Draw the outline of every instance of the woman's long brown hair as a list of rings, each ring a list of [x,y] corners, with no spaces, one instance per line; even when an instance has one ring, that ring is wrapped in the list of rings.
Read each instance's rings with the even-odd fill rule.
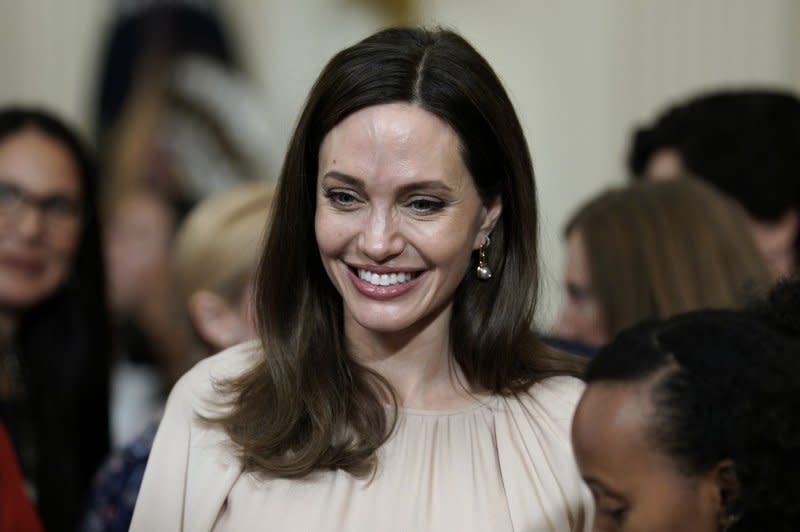
[[[395,397],[385,379],[356,362],[349,354],[344,336],[342,300],[321,265],[314,230],[319,147],[325,135],[348,115],[368,106],[400,101],[417,104],[447,122],[460,137],[463,158],[483,198],[502,197],[503,209],[486,255],[495,275],[489,282],[476,280],[472,267],[456,291],[450,334],[452,351],[469,384],[499,394],[522,393],[538,380],[553,375],[581,373],[581,361],[546,349],[531,329],[537,294],[537,214],[533,171],[527,143],[509,98],[491,67],[465,40],[450,31],[400,28],[384,30],[337,54],[324,69],[309,96],[289,146],[276,195],[269,234],[257,274],[257,313],[264,356],[245,374],[222,385],[233,407],[218,420],[238,447],[245,469],[296,478],[320,469],[343,469],[357,475],[369,474],[375,464],[375,452],[390,435],[394,416],[386,409],[384,396]]]
[[[565,234],[580,231],[587,255],[592,289],[599,303],[606,332],[612,337],[621,330],[645,319],[662,319],[683,312],[705,308],[739,308],[765,293],[770,284],[769,274],[749,232],[745,214],[735,203],[698,179],[684,178],[668,181],[639,183],[626,187],[610,190],[585,204],[567,224]]]

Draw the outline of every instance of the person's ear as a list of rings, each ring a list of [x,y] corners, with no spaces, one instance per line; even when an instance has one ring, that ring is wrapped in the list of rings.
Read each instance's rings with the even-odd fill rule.
[[[784,242],[787,247],[791,247],[797,239],[800,228],[800,214],[796,208],[790,208],[781,216],[776,225],[776,229],[781,237],[782,242]]]
[[[738,521],[741,517],[740,511],[738,505],[738,501],[741,494],[741,485],[736,470],[734,462],[728,458],[718,463],[709,473],[711,479],[714,484],[718,499],[719,524],[721,530],[725,530]]]
[[[753,218],[752,216],[748,217],[748,224],[754,241],[764,260],[770,272],[775,279],[791,276],[794,269],[795,255],[795,247],[800,231],[800,212],[795,208],[789,208],[776,221],[765,221]]]
[[[502,212],[502,199],[499,194],[483,202],[482,213],[482,221],[474,243],[474,249],[478,249],[484,242],[494,229],[499,218]]]
[[[213,348],[221,350],[241,342],[241,319],[236,310],[229,305],[225,299],[208,290],[199,290],[190,297],[188,303],[188,311],[193,327],[202,340]]]

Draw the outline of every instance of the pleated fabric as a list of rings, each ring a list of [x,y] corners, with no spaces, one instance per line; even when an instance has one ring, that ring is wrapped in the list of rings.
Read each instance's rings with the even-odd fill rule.
[[[583,386],[579,380],[566,377],[551,378],[535,385],[521,398],[490,396],[457,411],[400,410],[395,431],[379,452],[376,474],[362,480],[342,471],[321,471],[302,479],[286,479],[242,472],[227,436],[218,428],[202,423],[197,416],[218,413],[219,397],[213,383],[237,373],[252,364],[259,348],[253,343],[235,347],[202,362],[179,381],[172,393],[150,457],[131,526],[132,531],[381,531],[578,531],[591,529],[591,498],[579,476],[571,450],[569,432],[572,415]]]

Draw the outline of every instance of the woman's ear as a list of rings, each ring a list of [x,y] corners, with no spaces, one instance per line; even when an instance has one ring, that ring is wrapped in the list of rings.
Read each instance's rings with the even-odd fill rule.
[[[795,244],[800,233],[800,212],[795,208],[790,208],[785,211],[778,220],[767,222],[748,216],[748,225],[756,246],[765,260],[767,266],[774,278],[779,279],[791,276],[794,269],[795,257]]]
[[[709,473],[711,479],[715,486],[719,499],[719,524],[722,531],[736,523],[741,517],[737,502],[741,494],[741,485],[737,475],[735,465],[733,461],[729,459],[725,459],[718,463]]]
[[[478,249],[494,229],[499,218],[502,212],[502,200],[500,195],[497,195],[484,201],[482,209],[482,220],[474,245],[474,249]]]
[[[221,350],[241,342],[241,319],[236,310],[229,305],[222,297],[208,290],[199,290],[190,297],[188,303],[188,310],[191,322],[196,332],[204,342],[208,344],[214,349]]]
[[[778,222],[787,239],[791,239],[792,242],[796,241],[797,237],[800,232],[800,214],[797,208],[790,208],[783,214]]]

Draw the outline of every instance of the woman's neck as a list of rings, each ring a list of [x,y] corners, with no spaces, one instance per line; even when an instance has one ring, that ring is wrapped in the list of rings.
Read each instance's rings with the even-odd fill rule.
[[[4,354],[10,346],[16,333],[19,323],[19,318],[18,314],[12,312],[0,310],[0,354]]]
[[[9,354],[18,325],[18,317],[14,314],[0,312],[0,399],[6,399],[13,395],[14,390],[12,373],[9,368],[8,361]]]
[[[427,321],[403,332],[382,333],[368,330],[362,327],[349,316],[345,316],[345,332],[351,352],[358,362],[380,374],[390,383],[401,407],[428,410],[446,410],[460,407],[474,401],[473,392],[468,385],[461,369],[452,357],[449,335],[450,308]]]

